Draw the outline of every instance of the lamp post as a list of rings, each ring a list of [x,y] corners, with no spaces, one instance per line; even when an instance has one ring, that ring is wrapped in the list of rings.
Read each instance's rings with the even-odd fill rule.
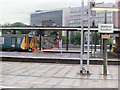
[[[84,0],[82,0],[81,5],[82,9],[81,10],[81,52],[80,65],[80,74],[84,73],[82,72],[83,62],[83,41],[84,43],[83,38],[83,28],[84,30],[83,25],[83,21],[84,9]]]
[[[89,62],[90,52],[89,54],[90,48],[90,17],[91,15],[90,4],[89,0],[88,1],[88,37],[87,50],[87,74],[89,74]]]

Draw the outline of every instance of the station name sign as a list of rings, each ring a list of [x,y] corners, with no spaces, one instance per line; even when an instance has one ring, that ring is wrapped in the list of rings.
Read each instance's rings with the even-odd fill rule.
[[[99,24],[99,33],[113,33],[113,24]]]

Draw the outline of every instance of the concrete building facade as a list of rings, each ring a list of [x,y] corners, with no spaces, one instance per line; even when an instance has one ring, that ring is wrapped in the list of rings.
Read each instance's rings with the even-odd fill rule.
[[[42,21],[45,20],[52,20],[57,24],[59,24],[59,26],[67,26],[76,27],[81,26],[81,9],[83,8],[79,7],[75,7],[71,8],[68,8],[58,9],[46,11],[38,11],[34,13],[31,14],[31,25],[35,25],[42,26]],[[100,23],[104,23],[105,19],[105,16],[104,11],[96,11],[93,15],[93,11],[91,16],[90,20],[91,18],[91,27],[93,23],[94,20],[95,22],[95,26],[96,26]],[[109,11],[107,13],[107,23],[114,23],[115,25],[115,12]],[[84,26],[87,26],[88,24],[87,17],[88,19],[87,8],[89,7],[85,6],[84,9],[84,15],[83,19],[84,23]],[[115,4],[113,3],[103,3],[105,4],[96,5],[96,7],[115,7]],[[116,17],[118,17],[117,15]]]
[[[81,26],[81,9],[83,8],[79,7],[75,7],[77,8],[71,8],[70,11],[70,26],[72,27]],[[102,11],[95,11],[97,12],[92,12],[91,15],[91,19],[90,17],[91,23],[91,27],[93,25],[93,21],[95,21],[95,26],[96,26],[101,23],[104,23],[105,21],[105,14],[104,13],[106,12]],[[107,14],[107,23],[114,23],[115,25],[115,16],[114,12],[110,11],[108,11]],[[84,26],[87,26],[88,24],[87,17],[88,19],[87,8],[85,5],[84,10],[84,16],[83,20],[84,22]],[[115,7],[115,4],[111,3],[106,3],[104,4],[96,5],[96,7]]]

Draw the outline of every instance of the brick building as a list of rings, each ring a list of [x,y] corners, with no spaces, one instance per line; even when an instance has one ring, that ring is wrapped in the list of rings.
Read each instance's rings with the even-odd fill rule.
[[[120,18],[119,20],[120,16],[120,11],[116,12],[116,20],[115,25],[116,27],[120,27]],[[120,8],[120,0],[116,0],[116,7],[119,8]]]
[[[120,28],[120,11],[116,12],[116,19],[115,26]],[[117,52],[119,50],[120,52],[120,33],[118,37],[116,37],[116,44],[115,45],[117,49]],[[120,8],[120,0],[116,0],[116,7],[119,8]]]

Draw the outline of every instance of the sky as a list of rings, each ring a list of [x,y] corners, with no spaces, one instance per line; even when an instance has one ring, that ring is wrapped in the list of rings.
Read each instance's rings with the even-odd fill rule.
[[[82,6],[81,5],[81,0],[0,0],[0,24],[4,24],[18,22],[22,22],[29,25],[30,23],[30,17],[31,13],[35,12],[35,10],[47,10],[61,8],[76,7]],[[98,3],[100,2],[111,3],[115,3],[115,0],[95,0],[97,4]],[[85,1],[85,5],[87,5],[87,0],[83,0]]]

